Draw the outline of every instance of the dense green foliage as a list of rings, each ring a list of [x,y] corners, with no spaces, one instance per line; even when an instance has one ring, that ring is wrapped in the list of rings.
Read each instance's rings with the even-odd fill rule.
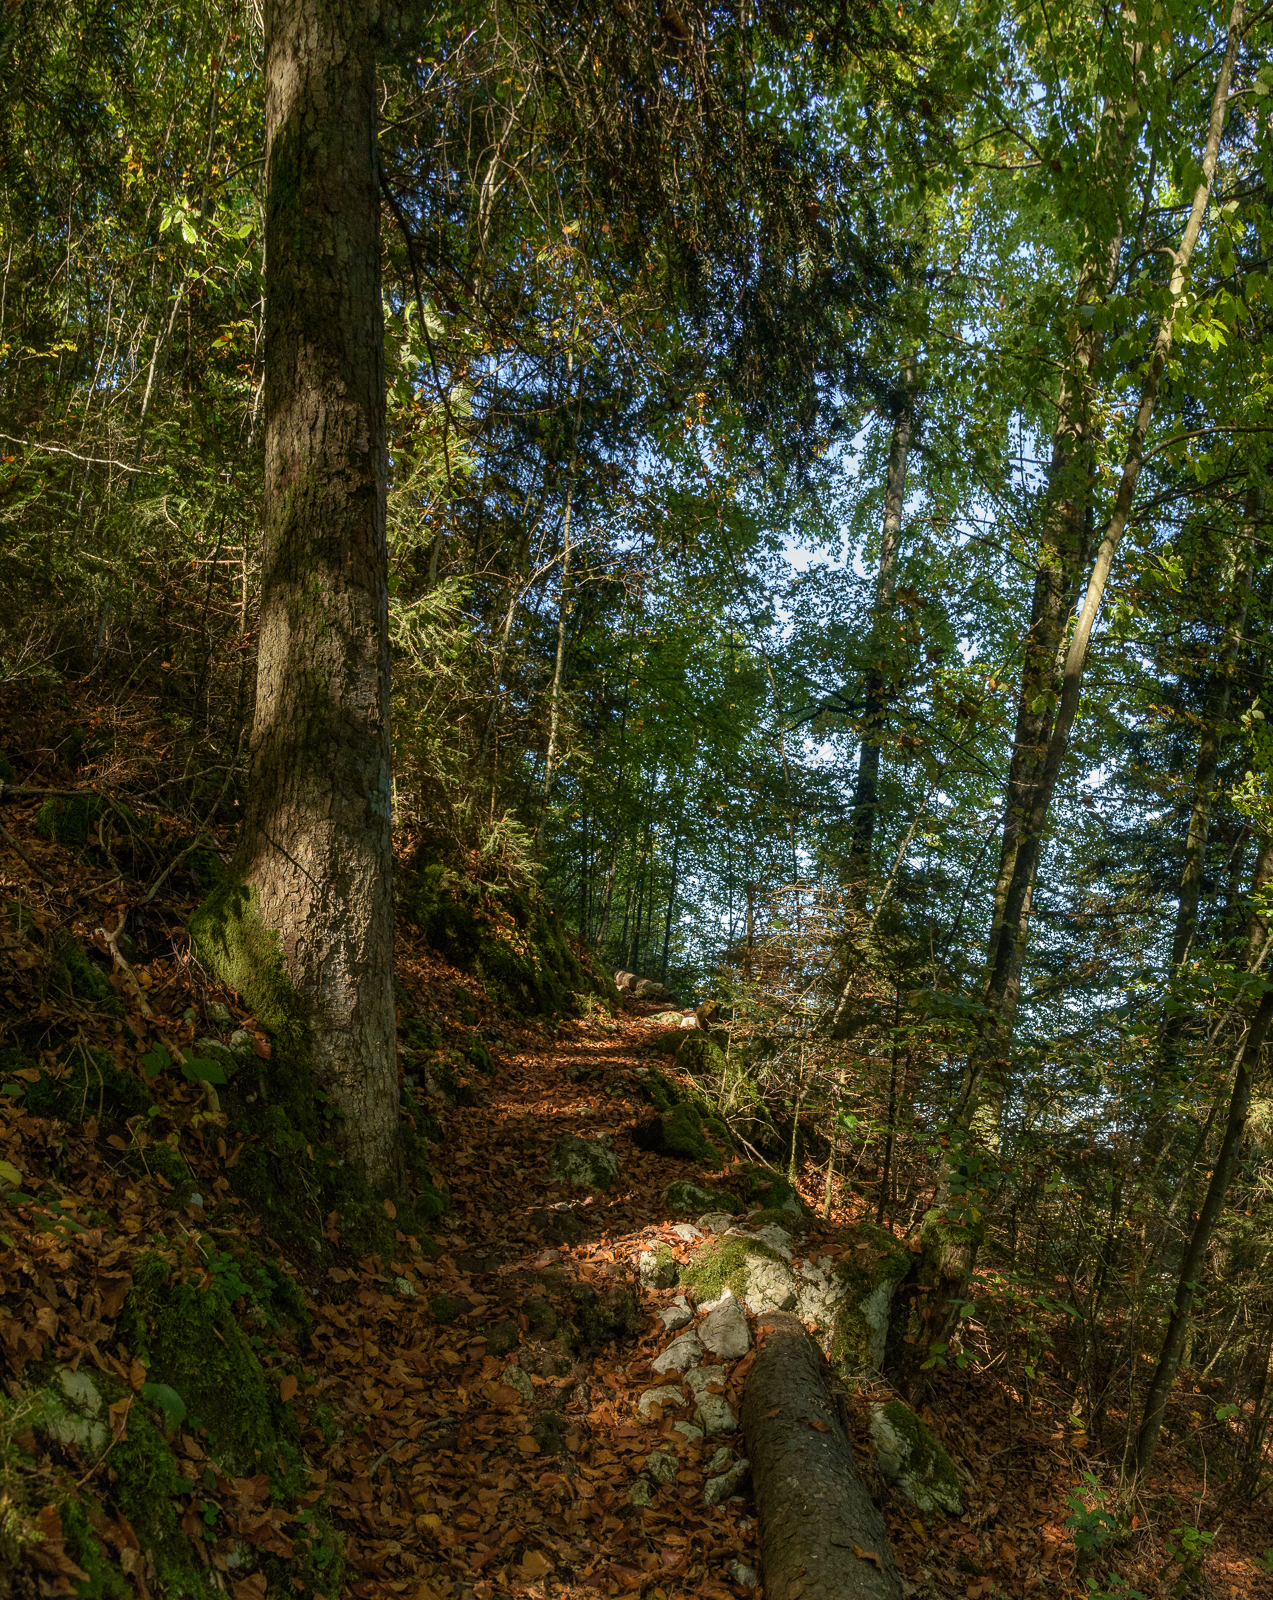
[[[1261,1486],[1273,1309],[1267,1274],[1273,1109],[1256,1039],[1250,1114],[1229,1097],[1232,1070],[1265,985],[1272,819],[1268,672],[1273,594],[1266,487],[1271,451],[1269,20],[1246,20],[1226,58],[1226,20],[1189,0],[1133,12],[1035,5],[533,6],[443,6],[384,49],[380,142],[391,468],[390,578],[401,909],[504,1004],[549,1013],[615,997],[580,958],[662,979],[685,1002],[715,991],[735,1026],[725,1053],[704,1039],[696,1069],[706,1099],[658,1105],[664,1142],[703,1158],[741,1140],[781,1166],[810,1150],[825,1162],[828,1203],[867,1136],[885,1157],[851,1181],[897,1227],[928,1226],[935,1288],[981,1261],[1022,1297],[1022,1317],[1003,1337],[1028,1387],[1041,1338],[1029,1312],[1039,1281],[1064,1278],[1064,1360],[1092,1429],[1158,1356],[1187,1241],[1204,1255],[1187,1356],[1246,1406],[1224,1462],[1249,1491]],[[230,820],[249,780],[263,337],[261,44],[252,10],[210,0],[168,9],[30,2],[0,18],[0,258],[0,688],[46,698],[78,678],[102,714],[52,748],[6,751],[19,777],[59,773],[203,820]],[[1058,756],[1025,907],[1020,995],[989,984],[1014,837],[1036,788],[1010,789],[1014,750],[1054,742]],[[48,801],[49,834],[106,853],[127,820],[118,803]],[[1065,728],[1061,668],[1085,594],[1102,601]],[[883,537],[887,472],[903,414],[912,418],[896,547]],[[1039,595],[1054,578],[1063,594],[1059,660],[1032,660]],[[318,1137],[313,1106],[278,1110],[272,1160]],[[866,732],[880,749],[879,789],[865,858],[858,773]],[[928,1370],[965,1356],[970,1335],[932,1326],[918,1342]],[[142,782],[120,753],[141,726],[164,759]],[[1193,1226],[1215,1171],[1226,1174],[1206,1238]],[[1103,596],[1093,563],[1104,536],[1113,559]],[[1068,505],[1070,545],[1049,532]]]

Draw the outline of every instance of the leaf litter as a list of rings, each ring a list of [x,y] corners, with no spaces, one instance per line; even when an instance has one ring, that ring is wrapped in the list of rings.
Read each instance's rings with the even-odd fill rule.
[[[430,1155],[452,1198],[436,1241],[398,1235],[394,1259],[349,1257],[330,1218],[331,1265],[298,1268],[234,1194],[230,1177],[244,1144],[225,1140],[206,1083],[168,1071],[151,1087],[169,1134],[137,1124],[102,1139],[89,1071],[75,1122],[27,1110],[25,1096],[36,1080],[70,1081],[76,1051],[133,1074],[194,1039],[187,1008],[219,1000],[265,1059],[269,1043],[231,995],[202,989],[180,926],[196,902],[171,883],[148,911],[167,934],[167,952],[110,975],[123,1014],[115,1020],[47,984],[51,943],[63,932],[101,950],[103,920],[120,927],[141,886],[121,872],[85,884],[83,861],[35,831],[33,802],[7,807],[9,849],[0,856],[0,992],[15,1015],[72,1040],[8,1076],[0,1096],[0,1349],[12,1393],[25,1372],[48,1361],[106,1372],[127,1388],[105,1418],[112,1446],[126,1437],[134,1404],[158,1408],[183,1474],[179,1521],[234,1600],[267,1600],[261,1571],[235,1576],[236,1551],[291,1560],[310,1508],[325,1506],[345,1538],[346,1594],[430,1600],[490,1600],[494,1595],[652,1597],[763,1595],[735,1581],[737,1565],[760,1569],[754,1509],[744,1495],[708,1508],[702,1492],[718,1439],[690,1440],[674,1428],[693,1404],[637,1406],[669,1337],[656,1313],[670,1294],[641,1287],[635,1257],[662,1240],[682,1264],[688,1255],[658,1197],[673,1178],[711,1181],[684,1163],[636,1148],[631,1135],[643,1111],[631,1089],[654,1037],[653,1006],[627,1002],[616,1032],[580,1019],[549,1027],[499,1015],[469,980],[400,928],[398,981],[416,1010],[454,1028],[460,991],[493,1048],[495,1075],[460,1078],[468,1103],[433,1107],[442,1137]],[[1066,1428],[1069,1399],[1056,1376],[1027,1400],[988,1363],[944,1376],[921,1411],[958,1465],[967,1509],[959,1519],[922,1514],[879,1480],[867,1431],[867,1401],[892,1393],[880,1380],[849,1400],[858,1465],[882,1506],[906,1592],[979,1599],[1084,1592],[1069,1522],[1076,1488],[1094,1457],[1087,1437]],[[176,1205],[172,1184],[145,1153],[162,1140],[179,1146],[201,1191],[215,1202],[220,1243],[248,1238],[299,1283],[315,1327],[304,1350],[280,1327],[260,1354],[281,1401],[295,1409],[308,1481],[293,1505],[275,1504],[266,1475],[236,1476],[209,1457],[206,1435],[152,1384],[120,1321],[138,1257],[158,1247],[191,1283],[211,1282],[202,1205]],[[94,1463],[72,1444],[42,1450],[28,1430],[26,1470],[46,1499],[29,1553],[41,1595],[72,1594],[88,1580],[69,1556],[57,1502],[71,1487],[90,1492],[96,1529],[136,1595],[149,1597],[150,1560],[111,1492],[110,1448]],[[1207,1562],[1212,1586],[1229,1598],[1273,1593],[1270,1577],[1252,1556],[1271,1543],[1267,1509],[1230,1506]],[[546,1178],[548,1150],[565,1132],[609,1142],[620,1155],[622,1188],[609,1196],[566,1190]],[[1119,1570],[1148,1594],[1172,1576],[1145,1518]],[[1211,1495],[1181,1447],[1165,1452],[1152,1490],[1203,1503]],[[617,1325],[619,1338],[583,1346],[564,1336],[586,1295]],[[812,1227],[807,1253],[834,1260],[850,1210]],[[648,1504],[631,1504],[631,1490],[654,1453],[675,1458],[669,1481],[649,1480]],[[728,1365],[724,1394],[736,1412],[754,1353]],[[805,1199],[814,1202],[816,1173],[805,1172]]]

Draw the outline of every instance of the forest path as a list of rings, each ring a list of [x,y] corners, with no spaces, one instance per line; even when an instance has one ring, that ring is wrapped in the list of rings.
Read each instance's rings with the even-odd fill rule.
[[[673,1417],[641,1420],[636,1407],[641,1391],[661,1382],[649,1362],[669,1337],[656,1313],[673,1293],[641,1288],[635,1258],[659,1238],[686,1256],[659,1196],[674,1178],[702,1179],[692,1165],[636,1149],[631,1132],[647,1110],[635,1087],[659,1006],[630,1005],[617,1026],[598,1019],[563,1024],[560,1037],[500,1051],[493,1076],[472,1075],[474,1103],[441,1111],[442,1141],[430,1154],[452,1197],[438,1260],[419,1259],[404,1240],[398,1262],[378,1273],[366,1262],[354,1294],[341,1268],[330,1273],[348,1297],[338,1305],[316,1300],[313,1366],[323,1374],[305,1393],[311,1426],[306,1442],[346,1528],[353,1594],[407,1594],[415,1600],[484,1600],[495,1595],[746,1596],[757,1563],[754,1519],[747,1504],[704,1505],[706,1477],[743,1454],[741,1433],[691,1441],[672,1431]],[[548,1179],[548,1152],[566,1133],[611,1146],[620,1161],[619,1179],[611,1195],[566,1189]],[[626,1300],[637,1312],[617,1341],[579,1352],[560,1336],[568,1317],[606,1331]],[[629,1495],[652,1451],[677,1457],[673,1481],[652,1482],[649,1505],[631,1505]],[[313,1427],[319,1402],[329,1405],[343,1437],[328,1448]]]

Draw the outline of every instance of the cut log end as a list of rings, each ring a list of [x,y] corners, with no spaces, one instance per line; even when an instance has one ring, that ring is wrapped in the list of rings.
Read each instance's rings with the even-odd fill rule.
[[[796,1316],[774,1311],[763,1316],[757,1326],[758,1351],[746,1385],[741,1414],[757,1503],[766,1600],[902,1600],[902,1588],[881,1515],[859,1480],[850,1445],[822,1373],[820,1352]]]

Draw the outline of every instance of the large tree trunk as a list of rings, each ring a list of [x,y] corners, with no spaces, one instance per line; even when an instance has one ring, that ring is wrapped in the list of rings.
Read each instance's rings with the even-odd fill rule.
[[[315,1077],[342,1115],[341,1138],[374,1184],[394,1180],[398,1144],[398,1098],[393,990],[390,698],[385,514],[386,450],[374,49],[367,14],[354,0],[270,0],[266,7],[266,248],[265,471],[259,659],[251,778],[238,865],[265,930],[273,930],[305,1030]]]
[[[882,1517],[858,1478],[852,1451],[823,1378],[819,1350],[794,1314],[770,1311],[757,1325],[758,1352],[744,1391],[742,1418],[758,1512],[765,1595],[773,1600],[900,1600],[902,1590]]]

